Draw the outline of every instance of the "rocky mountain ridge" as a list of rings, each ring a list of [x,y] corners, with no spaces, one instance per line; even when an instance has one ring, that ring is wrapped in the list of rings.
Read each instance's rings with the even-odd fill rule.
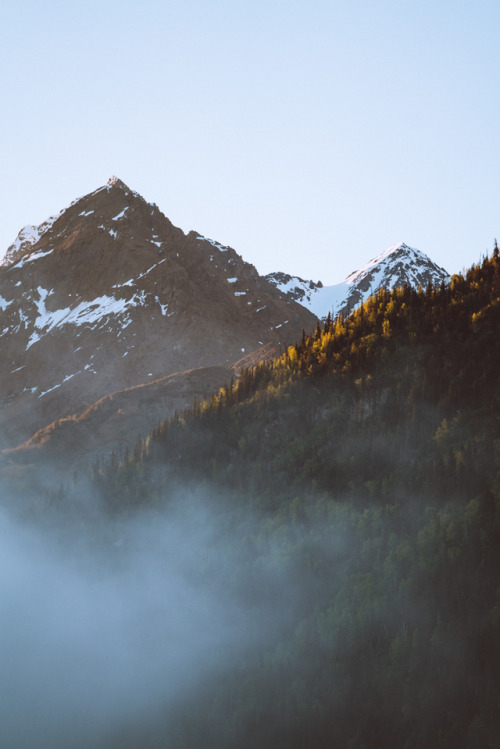
[[[308,281],[279,272],[270,274],[265,277],[290,299],[301,304],[321,319],[325,319],[329,313],[333,317],[341,313],[346,315],[365,301],[371,295],[377,292],[379,288],[391,289],[400,286],[409,285],[415,288],[426,288],[427,284],[436,285],[449,280],[449,273],[438,266],[424,253],[401,242],[385,250],[358,270],[353,272],[341,283],[325,287],[321,282]]]
[[[267,346],[276,347],[291,342],[316,323],[313,314],[288,299],[233,250],[192,231],[186,235],[166,218],[156,205],[149,203],[114,177],[106,185],[72,203],[68,208],[38,227],[24,228],[8,251],[0,268],[0,445],[10,448],[30,438],[35,432],[56,419],[80,414],[105,395],[177,373],[210,367],[230,368],[233,363]]]
[[[131,448],[138,433],[147,433],[163,418],[210,393],[244,368],[278,353],[281,348],[315,327],[317,319],[352,310],[382,286],[438,284],[449,277],[424,254],[402,243],[389,248],[339,284],[326,286],[278,272],[263,278],[232,249],[192,231],[185,235],[157,208],[114,176],[103,186],[77,200],[38,226],[24,226],[0,264],[0,449],[29,457],[49,445],[53,453],[63,454],[65,445],[73,444],[80,457],[91,458],[95,451]]]

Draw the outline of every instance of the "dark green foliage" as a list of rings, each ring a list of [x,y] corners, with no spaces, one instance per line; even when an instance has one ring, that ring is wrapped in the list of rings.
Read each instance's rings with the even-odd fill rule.
[[[234,588],[238,590],[240,569],[257,574],[262,564],[293,568],[298,592],[295,614],[253,657],[243,657],[216,680],[201,686],[197,695],[165,722],[140,737],[140,745],[181,749],[195,746],[306,749],[329,747],[387,749],[495,747],[498,737],[500,698],[500,450],[499,409],[500,258],[496,249],[492,257],[438,289],[381,291],[350,316],[330,321],[276,359],[248,370],[209,401],[163,424],[118,467],[111,464],[94,472],[104,497],[112,507],[174,502],[178,485],[209,486],[220,496],[227,522],[233,525]],[[244,522],[250,507],[256,519],[250,530]],[[255,591],[255,606],[263,591]]]
[[[118,475],[112,466],[97,472],[101,480],[108,475],[117,485],[117,501],[123,501],[122,483],[131,494],[136,470],[143,476],[144,470],[132,467],[159,463],[175,478],[207,479],[250,495],[253,487],[265,506],[296,485],[303,490],[325,490],[333,496],[354,497],[371,493],[383,501],[391,499],[400,484],[405,489],[419,486],[427,493],[439,493],[443,474],[450,483],[453,463],[453,491],[473,491],[484,468],[492,465],[492,444],[485,438],[497,425],[498,404],[500,273],[497,255],[462,276],[454,276],[450,287],[430,288],[424,294],[405,287],[391,293],[382,290],[346,320],[340,317],[290,349],[279,358],[242,372],[236,384],[232,382],[206,403],[195,403],[193,409],[160,425],[144,444],[136,443],[132,457],[126,456]],[[459,420],[461,427],[454,432],[470,441],[466,448],[433,439],[443,420]],[[106,482],[106,497],[114,489]],[[380,495],[381,481],[386,489]]]

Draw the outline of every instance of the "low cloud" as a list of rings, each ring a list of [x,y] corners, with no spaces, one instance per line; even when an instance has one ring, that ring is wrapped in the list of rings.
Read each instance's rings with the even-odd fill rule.
[[[294,592],[283,583],[288,573],[284,566],[271,569],[264,564],[261,580],[246,580],[242,568],[235,577],[231,530],[204,502],[185,495],[174,508],[161,514],[146,512],[127,520],[110,520],[100,516],[90,522],[60,520],[44,530],[22,522],[3,512],[0,516],[0,659],[2,675],[0,690],[0,744],[5,747],[67,749],[106,745],[106,737],[144,720],[164,707],[181,703],[207,677],[225,667],[234,657],[263,642],[293,609]],[[280,605],[276,607],[276,592],[280,591]]]

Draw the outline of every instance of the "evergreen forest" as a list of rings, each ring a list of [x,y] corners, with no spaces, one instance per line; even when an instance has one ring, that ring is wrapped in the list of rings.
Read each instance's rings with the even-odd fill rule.
[[[132,454],[104,457],[83,475],[47,494],[44,507],[31,510],[38,518],[69,502],[84,483],[99,498],[112,522],[146,513],[159,517],[183,506],[194,509],[201,503],[217,530],[200,542],[192,575],[236,604],[241,618],[242,646],[234,646],[172,703],[159,704],[150,719],[108,736],[106,747],[161,749],[471,749],[498,747],[500,730],[500,256],[497,248],[492,255],[440,287],[383,289],[347,317],[328,318],[276,358],[244,371],[210,398],[158,425],[151,435],[138,438]]]

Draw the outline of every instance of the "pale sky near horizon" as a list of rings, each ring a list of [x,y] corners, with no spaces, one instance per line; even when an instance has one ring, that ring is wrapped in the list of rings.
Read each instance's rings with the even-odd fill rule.
[[[0,257],[24,225],[37,224],[116,175],[160,209],[186,232],[192,229],[232,247],[263,274],[277,269],[330,284],[338,281],[399,240],[420,249],[453,274],[478,261],[500,237],[500,95],[500,4],[499,0],[449,1],[331,0],[285,1],[161,0],[85,0],[0,0],[0,168]]]

